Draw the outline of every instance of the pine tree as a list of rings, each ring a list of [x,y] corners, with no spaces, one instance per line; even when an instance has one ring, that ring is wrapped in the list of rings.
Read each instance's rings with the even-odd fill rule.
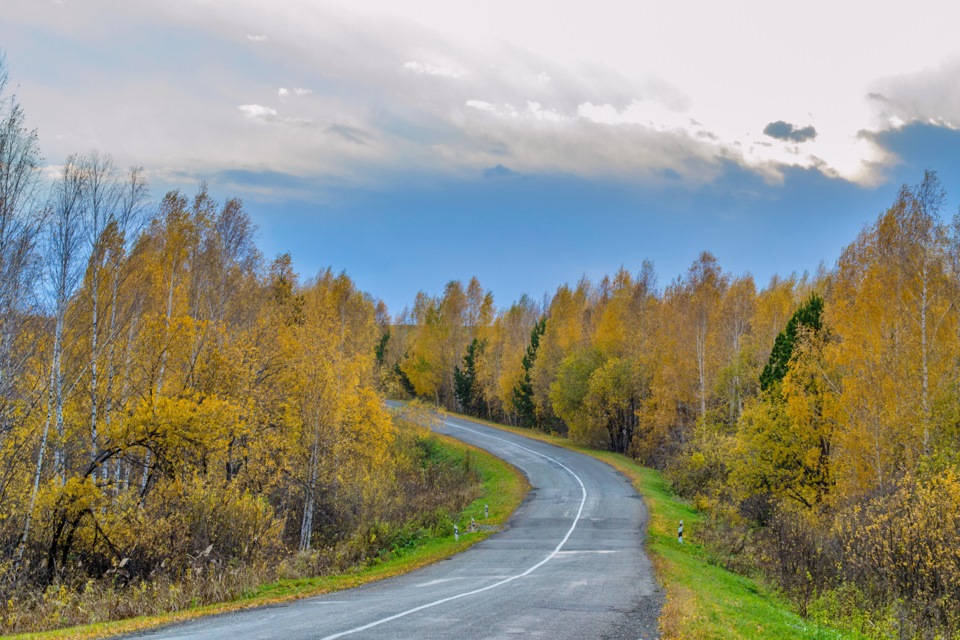
[[[454,391],[461,410],[469,415],[482,416],[486,415],[486,405],[484,401],[477,381],[476,364],[477,357],[483,352],[485,345],[484,341],[474,338],[463,359],[464,368],[455,367],[454,376]]]
[[[786,328],[778,334],[773,346],[770,357],[760,376],[761,389],[765,391],[774,384],[782,381],[787,372],[790,359],[793,354],[798,335],[799,328],[803,326],[815,332],[819,332],[822,326],[823,299],[814,293],[809,300],[797,310],[788,322]]]
[[[520,380],[514,389],[513,396],[513,404],[518,416],[518,424],[527,427],[533,427],[538,426],[539,422],[534,401],[534,391],[531,376],[531,371],[537,356],[540,338],[544,334],[546,326],[546,318],[542,317],[534,327],[531,333],[530,343],[522,360],[523,374]]]
[[[416,398],[417,396],[416,389],[405,372],[401,369],[399,361],[394,365],[394,371],[405,393],[411,398]]]
[[[383,366],[387,349],[391,336],[389,328],[382,334],[379,342],[375,345],[374,350],[377,366]]]

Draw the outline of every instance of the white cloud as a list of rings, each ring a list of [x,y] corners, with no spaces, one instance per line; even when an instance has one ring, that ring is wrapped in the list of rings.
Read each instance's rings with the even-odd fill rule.
[[[635,100],[621,110],[609,104],[594,104],[589,101],[579,105],[577,110],[579,116],[596,123],[610,125],[622,125],[637,124],[647,126],[653,129],[662,131],[679,130],[697,130],[703,128],[692,124],[692,118],[686,113],[671,109],[661,103],[651,100]]]
[[[247,104],[236,107],[248,118],[255,120],[267,120],[278,116],[278,112],[272,108],[256,104]]]
[[[312,94],[312,90],[305,88],[298,88],[300,87],[290,88],[290,89],[282,87],[278,89],[277,95],[282,98],[292,95],[297,97],[301,97]]]
[[[425,63],[417,61],[408,61],[403,64],[403,68],[411,71],[419,75],[424,75],[445,77],[455,79],[462,77],[465,73],[465,71],[454,66],[446,65],[438,65],[430,63]]]
[[[246,39],[253,42],[263,42],[267,40],[267,36],[262,34],[259,35],[247,34]]]
[[[48,164],[43,166],[41,170],[44,180],[52,183],[62,176],[65,165],[57,164]]]
[[[465,106],[497,116],[516,118],[521,115],[515,107],[508,103],[497,105],[481,100],[472,99],[465,102]]]
[[[469,107],[483,111],[490,112],[495,112],[496,110],[493,104],[488,102],[479,100],[472,99],[466,101],[465,105]]]
[[[562,122],[570,119],[569,118],[555,111],[543,108],[539,103],[532,101],[527,101],[527,107],[537,120],[552,122]]]
[[[310,117],[304,117],[280,115],[278,111],[270,107],[256,104],[246,104],[237,107],[247,119],[268,123],[300,127],[317,127],[316,121]]]

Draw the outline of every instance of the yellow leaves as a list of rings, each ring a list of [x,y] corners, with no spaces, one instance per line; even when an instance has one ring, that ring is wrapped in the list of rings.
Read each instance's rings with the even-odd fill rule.
[[[955,604],[960,596],[960,477],[954,467],[925,478],[908,475],[901,481],[893,492],[873,498],[863,506],[841,512],[837,518],[836,529],[843,546],[846,569],[889,599],[906,599],[913,611],[921,611],[924,616],[936,611],[942,625],[947,626],[960,624]]]
[[[629,299],[625,299],[625,295],[615,295],[608,303],[601,314],[600,321],[593,338],[595,344],[603,353],[618,357],[626,355],[628,343],[628,330],[630,324],[628,315],[631,311],[629,304]]]
[[[243,411],[232,403],[216,396],[191,395],[186,397],[175,397],[159,396],[148,402],[141,402],[134,409],[128,422],[127,443],[139,443],[152,451],[170,472],[182,473],[206,460],[221,458],[227,445],[228,435],[244,427],[240,419]]]
[[[347,400],[343,418],[343,427],[345,434],[345,449],[347,454],[355,460],[363,460],[367,468],[371,469],[388,464],[389,451],[395,438],[395,427],[380,398],[370,389],[361,389],[355,394],[351,394]]]
[[[456,407],[457,401],[454,388],[454,369],[461,366],[468,345],[476,338],[482,340],[488,337],[494,312],[492,293],[483,290],[478,280],[473,277],[465,289],[461,282],[454,280],[447,283],[441,297],[431,296],[423,292],[417,294],[410,318],[405,317],[399,322],[410,325],[400,336],[406,349],[399,363],[400,369],[413,386],[418,395],[430,398],[451,408]]]
[[[530,332],[537,319],[537,310],[531,300],[525,296],[493,320],[493,325],[486,330],[487,342],[477,362],[477,377],[486,403],[495,412],[510,413],[513,409],[513,392],[524,373],[522,361],[530,340]]]
[[[959,290],[950,270],[951,250],[945,240],[945,229],[925,202],[924,187],[902,189],[895,204],[845,249],[832,280],[832,294],[825,317],[841,337],[825,354],[844,373],[841,403],[847,412],[839,438],[851,479],[849,489],[859,491],[891,482],[901,470],[915,470],[922,459],[944,444],[951,409],[936,405],[936,398],[953,391],[957,358],[960,353],[957,308]]]
[[[57,509],[62,509],[72,514],[76,514],[89,511],[103,504],[104,497],[102,491],[94,484],[90,478],[83,478],[74,476],[67,479],[66,483],[62,484],[56,481],[49,482],[38,500],[37,507],[41,513],[53,514]]]
[[[695,472],[699,472],[706,466],[707,462],[705,455],[700,451],[695,451],[690,457],[688,464],[691,471]]]
[[[424,353],[416,351],[401,364],[401,369],[410,381],[418,395],[426,397],[436,397],[440,390],[444,374],[428,358]]]
[[[133,359],[139,379],[137,383],[158,392],[157,385],[162,387],[159,391],[182,388],[184,381],[182,375],[189,362],[192,350],[198,335],[202,328],[202,324],[190,316],[175,316],[168,318],[162,314],[145,315],[142,321],[142,326],[137,342]]]
[[[837,397],[821,369],[822,362],[816,354],[817,348],[809,342],[794,355],[788,373],[781,386],[776,385],[766,394],[748,404],[741,417],[737,434],[736,454],[731,465],[731,482],[745,495],[769,493],[812,509],[827,497],[834,481],[834,461],[831,456],[836,423]],[[809,336],[808,340],[821,341]]]
[[[374,390],[374,348],[390,318],[345,275],[326,270],[301,286],[287,255],[266,270],[252,242],[252,226],[238,200],[218,206],[203,187],[192,201],[175,191],[167,195],[139,238],[128,238],[112,222],[94,242],[83,287],[68,300],[62,341],[49,335],[62,326],[39,314],[25,319],[5,347],[25,364],[15,384],[26,394],[0,400],[4,431],[0,435],[0,542],[22,554],[30,575],[9,580],[15,563],[0,563],[0,582],[7,584],[62,580],[79,585],[110,567],[106,580],[159,580],[205,575],[209,564],[273,561],[297,545],[294,521],[301,520],[300,540],[334,544],[389,512],[405,493],[395,477],[403,461],[394,424]],[[465,289],[452,286],[436,310],[450,319],[458,315],[461,332],[440,346],[444,358],[457,357],[457,340],[494,317],[492,297],[474,281]],[[48,394],[52,369],[63,374],[63,394]],[[29,528],[26,545],[17,549],[20,536]]]

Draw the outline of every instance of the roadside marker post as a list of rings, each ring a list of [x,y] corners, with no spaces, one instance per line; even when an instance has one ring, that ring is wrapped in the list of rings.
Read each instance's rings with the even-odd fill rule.
[[[678,531],[678,542],[679,544],[683,544],[683,521],[681,520],[679,524]]]
[[[459,532],[458,525],[454,524],[454,531],[455,541],[459,541]]]
[[[489,506],[487,505],[485,505],[485,519],[488,519],[489,517]]]

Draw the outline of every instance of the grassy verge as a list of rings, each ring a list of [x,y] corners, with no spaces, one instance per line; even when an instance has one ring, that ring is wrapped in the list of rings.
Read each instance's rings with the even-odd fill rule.
[[[497,526],[503,524],[521,503],[530,488],[526,479],[516,468],[484,451],[446,436],[438,435],[442,445],[450,450],[450,455],[463,458],[464,463],[479,472],[483,482],[483,494],[460,513],[457,520],[461,533],[459,541],[454,541],[453,533],[428,540],[396,557],[340,575],[307,579],[283,580],[262,586],[241,599],[162,615],[107,622],[39,633],[17,635],[10,638],[22,640],[85,639],[100,638],[147,629],[210,615],[303,598],[346,589],[412,571],[461,552],[492,534],[494,530],[466,531],[472,517],[480,524]],[[484,517],[484,506],[489,506],[489,518]]]
[[[660,629],[663,640],[684,639],[725,640],[730,638],[804,640],[858,639],[862,636],[822,626],[802,618],[790,609],[789,603],[756,581],[736,574],[717,566],[706,549],[697,542],[697,529],[704,516],[671,492],[668,482],[659,472],[643,467],[624,455],[590,449],[573,443],[566,439],[526,429],[479,421],[489,425],[589,455],[609,464],[629,478],[644,499],[649,512],[648,547],[659,580],[666,593],[666,601],[660,620]],[[677,542],[677,526],[682,519],[685,528],[684,545]]]

